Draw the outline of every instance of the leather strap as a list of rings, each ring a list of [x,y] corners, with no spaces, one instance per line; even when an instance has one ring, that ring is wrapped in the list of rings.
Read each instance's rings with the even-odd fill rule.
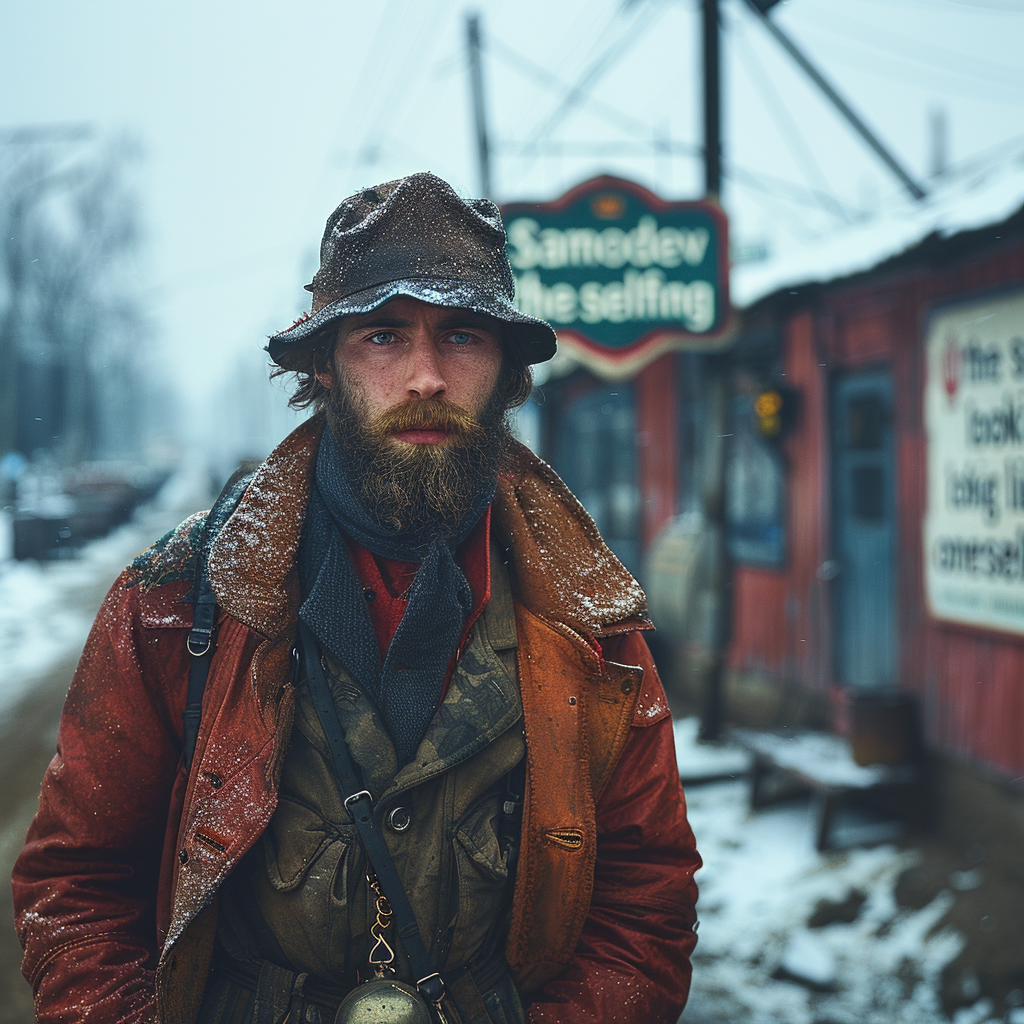
[[[333,757],[345,806],[351,814],[368,859],[389,902],[419,991],[435,1007],[444,996],[444,983],[432,966],[408,897],[374,816],[372,795],[363,788],[360,774],[350,755],[341,724],[326,678],[317,640],[305,623],[299,620],[298,637],[310,694]]]
[[[194,605],[193,624],[185,644],[191,656],[183,719],[182,760],[186,774],[190,771],[198,735],[202,709],[202,702],[214,651],[215,627],[218,605],[208,574],[209,553],[217,533],[234,510],[253,474],[246,466],[242,466],[229,479],[207,516],[197,549],[193,585],[187,600]]]

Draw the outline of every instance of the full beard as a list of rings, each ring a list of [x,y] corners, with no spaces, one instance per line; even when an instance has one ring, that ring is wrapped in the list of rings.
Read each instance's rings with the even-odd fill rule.
[[[482,413],[476,418],[467,410],[444,399],[425,399],[392,407],[370,422],[366,416],[349,381],[341,374],[329,392],[326,414],[344,457],[346,476],[365,511],[382,531],[442,542],[450,539],[492,483],[505,462],[512,437],[507,418],[507,400],[499,385],[494,389]],[[446,430],[448,435],[444,443],[405,443],[394,438],[393,433],[430,427]]]

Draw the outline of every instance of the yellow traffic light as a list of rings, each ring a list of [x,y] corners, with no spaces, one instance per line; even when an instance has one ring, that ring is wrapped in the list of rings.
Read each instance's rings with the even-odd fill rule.
[[[778,390],[772,389],[763,392],[758,396],[754,404],[755,421],[757,428],[762,435],[769,438],[777,438],[782,431],[782,414],[784,403],[783,397]]]

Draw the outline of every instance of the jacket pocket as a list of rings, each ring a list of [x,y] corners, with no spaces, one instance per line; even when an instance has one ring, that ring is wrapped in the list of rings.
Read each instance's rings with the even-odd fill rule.
[[[499,838],[500,804],[495,797],[483,801],[468,811],[459,822],[455,830],[454,847],[455,884],[457,888],[457,908],[454,921],[453,941],[447,958],[448,967],[461,966],[482,948],[496,922],[504,920],[509,879],[507,855],[501,848]]]
[[[494,805],[496,801],[488,800],[484,807],[470,809],[459,824],[455,834],[462,856],[466,858],[490,881],[503,884],[508,878],[507,860],[500,847],[497,829],[500,811]]]
[[[353,918],[351,889],[353,847],[350,839],[300,803],[284,798],[280,802],[264,836],[263,845],[265,869],[256,880],[255,892],[261,913],[284,953],[292,963],[322,977],[354,980],[354,966],[358,966],[351,927]]]
[[[278,892],[290,892],[300,885],[312,866],[336,837],[329,834],[319,816],[301,804],[282,797],[265,833],[264,846],[267,872],[271,884]]]

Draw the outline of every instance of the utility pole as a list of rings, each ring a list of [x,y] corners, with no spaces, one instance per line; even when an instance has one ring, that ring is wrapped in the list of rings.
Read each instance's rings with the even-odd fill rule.
[[[700,739],[707,741],[719,739],[724,719],[724,690],[727,650],[731,634],[732,568],[728,553],[725,492],[726,478],[726,440],[728,417],[729,364],[723,355],[706,355],[705,359],[708,372],[706,443],[702,446],[705,469],[702,493],[705,520],[715,548],[713,580],[709,581],[715,592],[711,663],[708,667],[701,720]],[[705,184],[706,197],[716,202],[720,200],[722,169],[720,36],[719,0],[702,0],[702,48]]]
[[[707,197],[717,201],[721,191],[721,101],[719,0],[702,0],[703,107],[704,147],[705,155],[705,192]]]
[[[488,198],[492,198],[492,185],[490,167],[490,154],[484,98],[480,27],[478,13],[467,15],[466,23],[471,92],[478,157],[479,195]]]

